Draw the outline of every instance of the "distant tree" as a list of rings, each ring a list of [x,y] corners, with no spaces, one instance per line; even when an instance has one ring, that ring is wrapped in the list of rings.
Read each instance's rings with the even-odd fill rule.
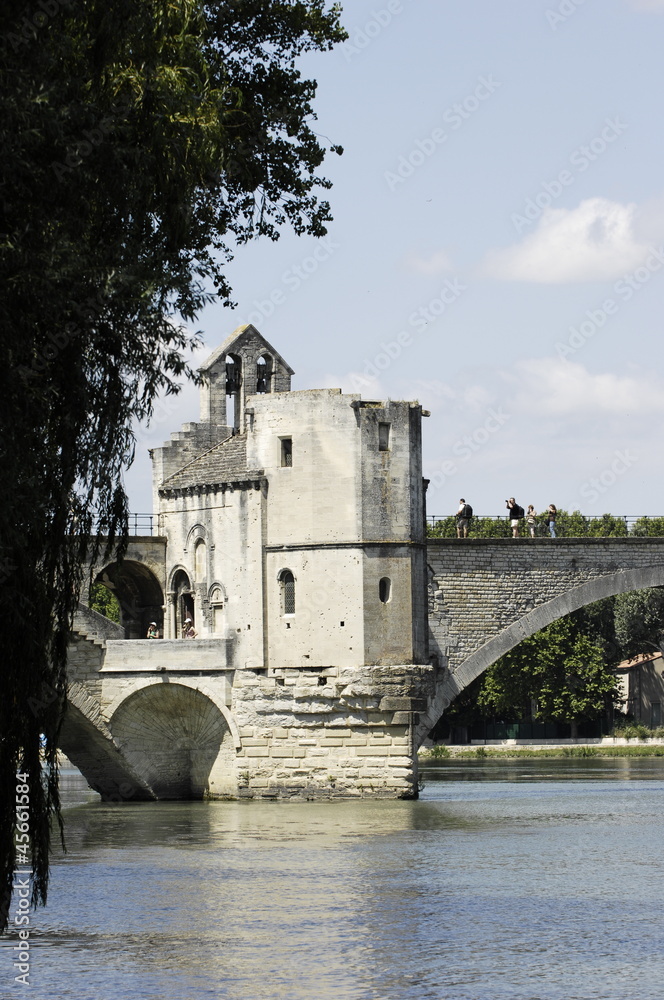
[[[472,537],[485,538],[506,538],[511,537],[511,529],[507,517],[499,518],[479,517],[472,520],[469,533]]]
[[[102,584],[93,584],[90,588],[88,605],[90,609],[104,616],[115,623],[120,624],[121,620],[121,611],[119,603],[114,594],[106,587]]]
[[[456,520],[454,516],[440,519],[433,524],[427,523],[427,533],[428,537],[437,538],[456,538]]]
[[[285,223],[299,234],[323,235],[330,207],[317,193],[330,184],[317,173],[326,151],[312,127],[316,83],[302,78],[294,63],[306,50],[326,50],[344,39],[337,5],[326,8],[326,0],[233,0],[204,4],[196,0],[92,0],[48,5],[29,17],[24,0],[4,0],[0,14],[0,183],[3,239],[0,243],[0,417],[3,429],[3,502],[0,514],[0,581],[4,648],[0,710],[0,928],[6,923],[15,857],[15,773],[26,773],[30,800],[30,858],[34,874],[33,904],[46,900],[51,820],[59,814],[56,749],[65,700],[65,656],[70,626],[81,585],[81,567],[98,532],[105,533],[111,546],[126,532],[127,502],[120,475],[134,455],[133,421],[150,417],[157,394],[177,391],[180,377],[190,373],[183,352],[198,342],[185,328],[213,298],[231,303],[224,267],[233,249],[257,235],[276,239]],[[40,747],[44,733],[46,769],[42,771]]]
[[[610,514],[604,514],[597,518],[589,519],[587,534],[590,537],[624,537],[629,534],[627,524],[624,518],[615,516]]]
[[[543,641],[539,647],[533,669],[537,716],[544,721],[570,722],[573,738],[577,737],[578,723],[584,719],[594,719],[602,716],[619,697],[615,674],[605,661],[602,650],[586,636],[580,633],[568,616],[553,623],[544,630]]]
[[[634,536],[648,536],[652,537],[664,535],[664,517],[648,517],[644,516],[637,519],[632,527],[631,532]]]
[[[565,537],[585,537],[588,533],[588,519],[577,510],[570,513],[564,510],[558,510],[556,518],[556,534]]]
[[[664,633],[664,588],[648,588],[637,591],[622,594],[615,597],[614,614],[616,639],[621,653],[620,659],[625,659],[643,653],[662,649]]]
[[[617,699],[618,693],[615,674],[606,659],[602,647],[582,632],[579,622],[571,615],[556,621],[532,636],[527,638],[498,660],[459,697],[445,714],[448,723],[465,725],[491,718],[505,722],[516,721],[529,717],[532,704],[536,703],[536,718],[546,722],[570,723],[574,735],[581,720],[597,718],[605,713]]]

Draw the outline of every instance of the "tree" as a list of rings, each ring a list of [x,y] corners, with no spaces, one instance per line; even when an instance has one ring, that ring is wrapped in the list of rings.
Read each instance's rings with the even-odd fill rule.
[[[542,721],[570,723],[574,735],[580,720],[600,717],[614,702],[618,695],[615,675],[605,658],[602,647],[582,632],[582,625],[572,614],[556,621],[523,641],[493,664],[468,692],[464,691],[447,714],[449,720],[466,724],[488,718],[498,718],[502,721],[518,721],[530,715],[531,704],[536,703],[536,717]]]
[[[330,183],[316,173],[326,152],[312,129],[315,82],[301,78],[294,62],[304,51],[328,49],[345,38],[336,5],[326,8],[326,0],[236,0],[205,4],[195,0],[87,0],[82,4],[44,4],[28,15],[23,0],[5,0],[0,17],[0,128],[2,136],[0,273],[2,278],[0,412],[4,432],[3,503],[0,515],[0,579],[5,647],[0,723],[0,926],[6,924],[15,858],[15,772],[25,773],[30,803],[30,859],[34,873],[32,903],[46,902],[50,820],[59,814],[56,747],[66,696],[65,661],[68,636],[81,585],[81,565],[101,534],[107,536],[109,552],[126,533],[127,504],[120,473],[133,457],[132,421],[149,417],[158,392],[176,392],[182,375],[191,375],[182,353],[198,340],[183,327],[215,296],[229,305],[231,291],[222,271],[234,248],[261,234],[275,240],[286,223],[299,234],[323,235],[330,216],[328,203],[316,195]],[[40,758],[40,734],[45,735],[45,773]]]
[[[621,655],[620,659],[630,658],[641,653],[661,650],[664,633],[664,588],[647,588],[642,590],[622,594],[615,597],[614,614],[616,639],[619,645]]]
[[[121,611],[119,602],[113,593],[106,587],[102,584],[93,584],[90,588],[88,605],[90,609],[102,615],[115,623],[120,624],[121,620]]]
[[[642,516],[636,520],[632,528],[631,533],[636,536],[660,536],[664,535],[664,517],[654,517]]]
[[[572,728],[572,737],[576,738],[578,723],[583,719],[594,719],[604,714],[617,699],[618,692],[615,674],[606,663],[601,648],[585,635],[581,634],[570,616],[554,622],[544,630],[546,641],[539,650],[534,668],[534,673],[537,708],[537,717],[544,721],[569,722]]]

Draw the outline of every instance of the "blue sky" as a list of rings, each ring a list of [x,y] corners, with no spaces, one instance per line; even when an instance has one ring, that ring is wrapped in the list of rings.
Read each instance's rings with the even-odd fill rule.
[[[660,461],[663,418],[664,159],[664,0],[346,0],[342,19],[350,40],[330,53],[307,56],[301,63],[302,74],[318,80],[316,132],[345,148],[344,156],[329,155],[321,172],[334,182],[329,195],[334,219],[323,241],[289,235],[240,248],[227,270],[238,308],[208,307],[198,320],[205,339],[201,361],[239,324],[252,321],[295,369],[294,388],[337,387],[371,398],[418,399],[432,415],[424,421],[424,473],[430,480],[428,513],[453,513],[463,495],[479,514],[503,514],[506,496],[542,509],[549,503],[590,514],[664,514],[664,474]],[[137,429],[137,459],[126,475],[132,511],[151,510],[149,449],[198,415],[197,391],[190,386],[159,408],[150,427]]]

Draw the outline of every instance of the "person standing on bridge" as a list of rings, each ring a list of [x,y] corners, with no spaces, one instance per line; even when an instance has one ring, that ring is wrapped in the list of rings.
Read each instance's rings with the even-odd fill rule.
[[[536,522],[537,513],[534,507],[534,505],[530,504],[527,509],[526,516],[526,520],[531,538],[535,538]]]
[[[508,509],[508,515],[512,531],[512,537],[515,538],[519,537],[519,520],[524,517],[524,511],[522,507],[516,503],[515,499],[513,497],[505,501]]]
[[[187,618],[183,624],[182,637],[185,639],[193,639],[197,637],[197,633],[195,629],[191,618]]]
[[[555,524],[557,515],[557,507],[553,504],[549,504],[547,511],[547,521],[551,538],[556,538]]]
[[[470,521],[473,513],[471,505],[467,504],[465,499],[461,498],[459,502],[459,507],[456,514],[456,529],[458,538],[467,538]]]
[[[159,633],[156,622],[151,622],[148,628],[146,638],[149,639],[159,639]]]

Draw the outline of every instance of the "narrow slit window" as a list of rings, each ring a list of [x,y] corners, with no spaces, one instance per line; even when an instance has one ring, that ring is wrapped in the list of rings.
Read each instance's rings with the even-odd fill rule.
[[[391,598],[391,582],[390,578],[385,577],[380,579],[379,584],[379,598],[381,602],[385,604],[389,602]]]
[[[290,570],[285,570],[280,574],[281,606],[281,615],[293,615],[295,612],[295,583],[293,574]]]
[[[378,426],[379,451],[390,451],[390,424],[381,422]]]
[[[281,467],[292,467],[292,438],[281,438]]]

